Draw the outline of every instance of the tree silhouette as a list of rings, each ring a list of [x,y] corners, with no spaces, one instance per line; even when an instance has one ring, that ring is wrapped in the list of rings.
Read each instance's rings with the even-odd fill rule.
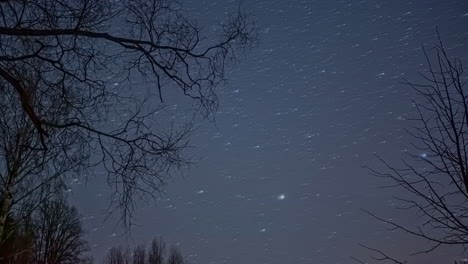
[[[26,115],[14,102],[15,95],[12,90],[2,90],[0,97],[0,198],[0,238],[3,233],[7,217],[13,213],[21,216],[15,221],[22,221],[31,217],[30,216],[39,206],[64,189],[66,180],[72,177],[78,177],[79,168],[87,159],[87,154],[83,153],[83,148],[73,143],[75,140],[67,133],[56,133],[51,131],[49,136],[55,138],[62,143],[50,147],[46,152],[37,149],[42,144],[34,135],[35,128],[27,119]],[[50,118],[56,118],[51,113]],[[3,87],[1,80],[0,87]]]
[[[75,0],[53,1],[6,0],[0,2],[0,96],[1,148],[3,152],[1,193],[4,198],[0,207],[0,234],[3,229],[6,217],[20,195],[17,189],[29,174],[23,170],[34,169],[36,185],[31,191],[36,191],[46,185],[50,188],[63,181],[64,172],[92,168],[99,166],[105,170],[108,182],[114,191],[111,208],[120,210],[123,222],[128,225],[135,206],[135,198],[157,195],[172,171],[186,165],[188,161],[183,154],[191,124],[165,126],[164,121],[156,124],[157,112],[162,109],[165,91],[186,97],[197,113],[208,116],[217,108],[216,86],[225,79],[225,64],[237,56],[238,52],[252,45],[256,38],[255,27],[249,17],[240,12],[228,18],[226,22],[217,26],[217,33],[208,33],[209,37],[192,21],[185,16],[182,7],[174,1],[162,0]],[[34,164],[30,168],[25,162]]]
[[[104,261],[105,264],[130,264],[130,256],[128,255],[128,251],[125,250],[121,247],[112,247],[107,254]]]
[[[144,246],[142,245],[138,245],[140,246],[135,247],[133,251],[133,255],[132,257],[133,259],[132,264],[146,264],[146,250]]]
[[[33,259],[34,243],[34,237],[33,228],[30,221],[25,221],[21,222],[21,225],[18,225],[17,219],[13,215],[7,216],[5,231],[1,240],[0,245],[0,263],[10,264],[21,263],[32,263]]]
[[[28,214],[25,219],[21,219],[21,215],[11,214],[8,219],[3,238],[0,244],[0,263],[63,264],[87,264],[92,263],[92,259],[86,255],[88,250],[87,243],[82,239],[83,233],[79,215],[74,207],[69,206],[63,198],[55,198],[42,204],[39,209],[32,214]]]
[[[415,154],[409,154],[403,161],[402,167],[397,167],[390,164],[378,156],[387,171],[371,170],[374,175],[390,180],[390,187],[397,188],[404,191],[405,196],[394,197],[401,203],[400,209],[412,211],[422,219],[422,223],[412,227],[376,215],[368,211],[369,214],[390,226],[392,230],[399,230],[428,242],[430,246],[414,254],[431,252],[442,246],[465,246],[468,242],[468,154],[468,93],[466,89],[466,79],[463,75],[463,69],[462,62],[457,58],[452,58],[447,54],[438,32],[438,43],[428,52],[423,48],[429,71],[420,74],[422,80],[419,84],[404,80],[406,84],[415,90],[418,96],[413,102],[418,115],[413,121],[417,123],[417,127],[408,133],[415,139],[414,147],[421,153]],[[367,247],[381,256],[375,260],[387,260],[396,263],[403,263],[391,258],[381,251]]]
[[[63,199],[60,199],[47,202],[41,205],[37,213],[34,214],[33,222],[34,232],[34,263],[63,264],[81,263],[87,259],[85,254],[88,250],[87,243],[82,239],[83,233],[79,215],[76,208],[69,206]]]
[[[158,239],[154,238],[152,241],[148,251],[148,264],[163,264],[164,262],[164,256],[166,249],[166,245],[162,238]]]
[[[144,245],[139,245],[135,247],[132,251],[132,256],[129,255],[129,250],[122,247],[113,247],[109,250],[104,259],[104,264],[173,264],[182,264],[186,263],[186,262],[180,250],[173,245],[167,253],[166,247],[166,243],[160,238],[154,238],[151,243],[150,248],[149,246],[148,251]]]
[[[166,263],[169,264],[184,264],[185,262],[185,261],[180,251],[180,250],[175,247],[171,247],[171,249]]]

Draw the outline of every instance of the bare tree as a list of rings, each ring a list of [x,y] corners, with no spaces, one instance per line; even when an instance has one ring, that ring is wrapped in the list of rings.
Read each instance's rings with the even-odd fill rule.
[[[132,264],[146,264],[146,250],[144,246],[142,245],[138,245],[138,246],[134,248],[133,253],[133,260]]]
[[[85,255],[88,249],[87,244],[82,238],[83,233],[81,227],[79,216],[75,208],[68,206],[64,200],[55,198],[42,204],[38,210],[24,219],[22,215],[16,214],[10,214],[7,220],[5,228],[4,237],[0,243],[0,263],[28,263],[75,264],[79,263],[86,264],[92,263],[92,259]]]
[[[162,129],[163,122],[156,125],[157,111],[161,109],[164,94],[178,91],[192,102],[195,110],[207,116],[217,108],[216,86],[225,79],[225,64],[241,50],[252,45],[256,37],[254,25],[249,18],[240,12],[232,16],[223,24],[218,25],[218,33],[209,33],[210,38],[204,37],[200,27],[184,15],[184,11],[176,1],[160,0],[71,0],[55,1],[8,0],[0,2],[0,84],[2,108],[0,115],[3,157],[1,193],[5,198],[0,206],[0,234],[8,214],[19,195],[17,189],[23,186],[23,176],[37,181],[32,189],[22,193],[27,194],[45,187],[54,188],[53,180],[63,184],[64,172],[101,166],[107,173],[107,179],[114,192],[112,208],[121,208],[122,220],[127,224],[135,205],[134,198],[155,195],[160,191],[171,171],[185,165],[188,161],[182,154],[191,125]],[[34,173],[41,177],[29,177],[26,161],[33,164]]]
[[[6,220],[5,231],[1,240],[0,241],[0,263],[10,264],[21,263],[32,263],[33,258],[34,244],[34,239],[33,228],[30,221],[26,221],[19,225],[17,224],[17,220],[15,216],[11,214]]]
[[[112,247],[107,254],[104,261],[105,264],[130,264],[130,258],[128,254],[128,251],[123,249],[122,247]]]
[[[167,262],[166,264],[184,264],[185,262],[184,258],[182,255],[182,254],[179,249],[175,247],[171,247],[171,249],[168,257]]]
[[[65,200],[59,199],[60,200],[49,201],[40,206],[39,211],[33,215],[34,231],[34,263],[61,264],[84,263],[87,259],[86,254],[88,250],[87,243],[82,239],[83,231],[81,226],[80,217],[76,209],[66,204]]]
[[[85,149],[74,143],[81,141],[69,133],[62,133],[58,131],[51,131],[49,135],[57,140],[58,144],[50,147],[47,152],[38,150],[41,146],[41,142],[35,135],[34,126],[27,121],[25,113],[14,103],[15,93],[9,89],[3,90],[0,96],[0,198],[0,234],[4,233],[4,229],[8,215],[14,214],[18,217],[14,223],[21,225],[23,220],[30,218],[30,214],[42,203],[48,200],[53,195],[62,191],[66,179],[75,175],[79,172],[79,167],[87,160],[88,154],[81,152]],[[59,114],[55,115],[50,114],[50,118],[58,118]],[[0,78],[0,87],[3,88],[2,83]]]
[[[129,263],[138,264],[182,264],[186,263],[186,262],[180,250],[176,246],[171,246],[168,253],[166,249],[166,244],[162,238],[154,238],[149,248],[147,253],[144,245],[137,245],[133,250],[132,262],[127,250],[125,250],[121,247],[114,247],[110,249],[105,258],[104,261],[105,264],[125,264]],[[146,255],[148,256],[146,259]]]
[[[162,238],[156,239],[158,238],[154,238],[152,241],[150,248],[149,246],[148,257],[148,264],[163,264],[164,262],[164,257],[166,250],[166,245]]]
[[[461,61],[448,55],[439,35],[438,44],[428,52],[423,48],[428,67],[427,73],[420,73],[423,82],[415,83],[405,80],[406,84],[413,88],[417,93],[418,97],[413,102],[418,116],[413,120],[419,125],[409,133],[416,141],[414,145],[419,154],[410,154],[404,159],[401,167],[394,166],[379,158],[387,170],[383,172],[372,170],[373,174],[391,181],[390,186],[404,191],[406,196],[394,197],[402,204],[400,208],[414,212],[423,219],[423,223],[413,227],[380,217],[368,211],[368,213],[390,226],[392,230],[400,230],[419,238],[429,243],[429,247],[416,253],[427,253],[433,251],[442,246],[468,246],[468,131],[468,93],[466,89],[467,78],[463,76],[463,69]],[[387,260],[399,262],[372,248]]]

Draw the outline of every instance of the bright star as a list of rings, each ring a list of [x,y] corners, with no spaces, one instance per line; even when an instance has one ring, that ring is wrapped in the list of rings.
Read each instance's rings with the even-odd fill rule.
[[[281,194],[277,196],[277,199],[280,200],[284,200],[285,199],[285,195],[283,194]]]

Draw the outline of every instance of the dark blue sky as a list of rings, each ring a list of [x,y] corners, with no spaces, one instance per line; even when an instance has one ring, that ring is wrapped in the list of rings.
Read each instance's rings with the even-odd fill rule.
[[[204,122],[194,135],[192,145],[197,147],[190,152],[200,161],[182,176],[176,176],[166,189],[166,193],[156,204],[148,203],[139,207],[136,219],[140,226],[133,229],[132,238],[135,243],[146,242],[160,234],[170,243],[177,243],[192,263],[261,264],[309,263],[336,264],[352,263],[350,256],[363,257],[367,252],[355,245],[360,242],[385,249],[399,258],[425,245],[403,234],[387,232],[384,226],[362,212],[361,208],[369,209],[385,217],[392,218],[411,225],[420,222],[412,214],[396,211],[391,190],[378,189],[384,182],[369,175],[363,166],[379,167],[372,153],[377,153],[392,162],[398,162],[411,139],[402,131],[412,125],[406,118],[412,114],[411,100],[412,90],[399,83],[403,77],[415,80],[417,71],[424,70],[424,58],[421,48],[422,43],[430,45],[436,38],[434,26],[438,26],[449,53],[458,56],[468,65],[468,0],[365,1],[303,0],[278,0],[264,1],[244,0],[241,5],[256,17],[260,32],[260,44],[229,69],[229,82],[219,90],[220,104],[215,123]],[[112,246],[125,243],[126,238],[112,219],[102,223],[108,192],[105,185],[91,179],[86,186],[72,185],[72,192],[85,217],[87,236],[97,260]],[[236,11],[239,1],[183,1],[188,14],[210,29],[209,25],[221,21],[227,13]],[[414,258],[412,263],[450,263],[460,251],[443,249],[434,255]],[[175,97],[165,101],[172,106],[177,118],[181,101]]]

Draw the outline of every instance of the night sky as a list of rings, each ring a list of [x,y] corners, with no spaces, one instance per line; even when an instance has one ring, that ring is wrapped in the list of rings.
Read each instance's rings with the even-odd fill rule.
[[[468,0],[367,1],[303,0],[277,0],[265,1],[243,0],[241,6],[255,16],[260,32],[258,45],[241,56],[241,60],[229,67],[229,82],[219,89],[220,104],[215,123],[204,121],[193,135],[189,152],[198,162],[182,175],[175,175],[159,201],[143,203],[138,209],[128,246],[149,241],[160,234],[170,243],[177,244],[192,264],[220,263],[233,264],[324,264],[353,263],[349,256],[364,258],[369,254],[356,243],[362,243],[383,249],[398,258],[423,248],[425,244],[404,234],[388,232],[383,225],[364,213],[361,208],[370,210],[384,217],[414,226],[421,221],[412,214],[396,210],[397,202],[391,199],[396,190],[379,189],[385,182],[370,175],[364,166],[381,167],[372,154],[377,153],[389,161],[397,164],[412,140],[403,130],[414,125],[406,119],[414,113],[410,100],[413,96],[411,89],[400,83],[403,77],[418,81],[416,72],[426,69],[421,44],[432,45],[436,39],[435,26],[437,25],[450,55],[459,56],[468,68]],[[82,213],[93,256],[99,262],[110,246],[126,245],[127,239],[115,218],[104,220],[109,191],[102,178],[95,176],[85,184],[71,184],[72,197]],[[198,20],[208,33],[211,25],[220,21],[229,13],[237,10],[240,1],[183,1],[188,16]],[[444,248],[433,255],[414,257],[411,263],[452,263],[455,256],[462,254],[461,249]],[[176,119],[185,113],[180,108],[181,100],[175,97],[166,100]]]

